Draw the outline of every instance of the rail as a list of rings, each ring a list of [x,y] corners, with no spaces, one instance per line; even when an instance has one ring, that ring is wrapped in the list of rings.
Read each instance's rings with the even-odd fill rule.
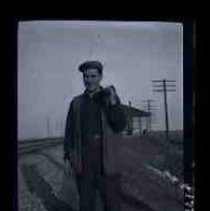
[[[63,143],[63,138],[51,138],[49,139],[37,139],[29,140],[19,141],[18,144],[18,153],[19,155],[24,154],[33,153],[49,147],[55,146]]]

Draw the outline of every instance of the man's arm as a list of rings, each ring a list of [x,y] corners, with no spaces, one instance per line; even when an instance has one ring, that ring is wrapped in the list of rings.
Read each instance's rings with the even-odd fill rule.
[[[68,160],[70,161],[71,159],[71,152],[74,146],[73,145],[73,126],[74,122],[73,113],[73,102],[71,102],[70,105],[66,120],[65,132],[64,141],[64,157],[63,157],[65,161]]]

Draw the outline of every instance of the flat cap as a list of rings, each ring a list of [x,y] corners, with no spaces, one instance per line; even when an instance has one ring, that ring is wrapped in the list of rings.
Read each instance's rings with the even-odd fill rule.
[[[98,69],[99,73],[102,74],[103,66],[101,62],[97,61],[87,61],[83,63],[78,67],[80,68],[78,68],[80,72],[82,72],[87,69],[90,68],[94,68]]]

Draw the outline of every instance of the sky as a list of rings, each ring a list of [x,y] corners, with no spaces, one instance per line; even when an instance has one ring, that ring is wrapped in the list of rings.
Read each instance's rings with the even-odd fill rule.
[[[97,60],[101,61],[104,67],[104,74],[102,83],[103,87],[112,84],[116,87],[117,92],[120,97],[123,104],[127,104],[130,100],[133,106],[143,110],[145,105],[144,100],[151,99],[155,100],[152,104],[157,108],[155,115],[155,120],[152,126],[154,130],[165,130],[164,97],[162,93],[152,91],[152,80],[160,80],[164,79],[176,81],[176,92],[168,92],[168,101],[169,125],[171,130],[178,130],[183,129],[183,28],[181,23],[141,22],[75,21],[21,21],[18,25],[18,139],[39,138],[50,136],[62,136],[64,132],[66,117],[70,102],[74,96],[81,94],[84,90],[82,75],[78,70],[78,66],[83,62],[87,60]]]

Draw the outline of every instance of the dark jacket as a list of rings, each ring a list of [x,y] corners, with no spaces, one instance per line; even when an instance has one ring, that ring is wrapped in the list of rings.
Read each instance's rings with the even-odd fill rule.
[[[121,157],[121,152],[120,147],[121,145],[122,135],[121,131],[125,128],[126,124],[126,120],[125,115],[120,105],[119,96],[118,99],[118,104],[113,106],[108,106],[102,109],[102,120],[103,142],[103,159],[104,169],[106,174],[112,174],[117,173],[121,171],[121,167],[120,163]],[[84,94],[72,98],[74,99],[71,102],[66,121],[65,137],[64,142],[64,160],[69,158],[77,174],[82,172],[81,137],[80,117],[81,105],[84,98]]]

